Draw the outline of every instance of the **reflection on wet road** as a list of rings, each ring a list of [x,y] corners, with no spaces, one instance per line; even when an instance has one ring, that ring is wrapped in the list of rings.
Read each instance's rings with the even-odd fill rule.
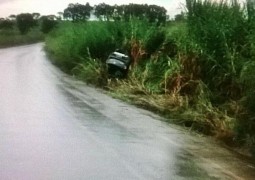
[[[60,180],[107,179],[125,180],[142,179],[146,180],[155,179],[229,179],[238,178],[234,172],[225,173],[219,170],[219,165],[201,169],[203,163],[211,161],[196,158],[192,152],[200,153],[199,147],[204,141],[197,141],[195,137],[191,137],[184,131],[173,128],[162,121],[157,116],[113,99],[101,92],[85,85],[81,82],[75,80],[62,73],[49,62],[42,50],[44,44],[25,46],[0,50],[0,180]],[[212,151],[217,151],[212,144]]]

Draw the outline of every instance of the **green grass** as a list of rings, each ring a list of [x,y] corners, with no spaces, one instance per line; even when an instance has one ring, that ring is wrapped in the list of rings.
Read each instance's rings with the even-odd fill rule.
[[[38,28],[34,28],[36,29],[32,29],[29,33],[25,35],[21,35],[18,30],[14,29],[8,30],[0,30],[0,48],[15,46],[19,45],[28,44],[39,42],[44,40],[44,35],[40,31]]]

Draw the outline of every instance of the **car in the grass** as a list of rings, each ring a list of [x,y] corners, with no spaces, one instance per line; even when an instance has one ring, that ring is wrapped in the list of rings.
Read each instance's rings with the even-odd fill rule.
[[[108,72],[109,76],[115,78],[125,78],[127,76],[129,68],[131,61],[129,56],[123,53],[116,51],[111,53],[106,61]]]

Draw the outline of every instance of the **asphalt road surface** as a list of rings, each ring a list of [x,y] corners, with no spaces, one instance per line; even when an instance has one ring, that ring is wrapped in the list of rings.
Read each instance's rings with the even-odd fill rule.
[[[253,164],[243,161],[233,153],[221,147],[211,139],[201,137],[164,122],[161,118],[154,114],[137,108],[110,97],[104,92],[89,86],[61,72],[49,62],[43,50],[43,43],[39,44],[2,49],[0,51],[0,180],[137,180],[160,179],[164,180],[207,179],[255,179],[255,169]]]

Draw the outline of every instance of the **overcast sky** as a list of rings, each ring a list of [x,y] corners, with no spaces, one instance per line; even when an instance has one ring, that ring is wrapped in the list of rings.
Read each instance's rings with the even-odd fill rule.
[[[38,12],[43,15],[55,14],[56,16],[57,12],[59,12],[63,11],[68,5],[70,3],[77,3],[84,4],[88,2],[92,5],[98,4],[104,2],[108,4],[114,5],[115,4],[127,4],[132,3],[143,4],[147,3],[148,4],[154,4],[165,7],[168,11],[168,14],[172,17],[176,14],[180,12],[183,7],[185,0],[119,0],[115,1],[109,0],[0,0],[0,17],[7,17],[11,14],[28,13]]]

